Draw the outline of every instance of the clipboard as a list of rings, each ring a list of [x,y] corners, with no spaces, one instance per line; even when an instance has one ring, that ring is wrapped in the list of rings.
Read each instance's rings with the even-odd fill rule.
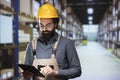
[[[40,72],[40,71],[33,66],[24,64],[18,64],[19,67],[25,71],[28,71],[32,73],[36,76],[41,77],[46,77],[41,73]]]

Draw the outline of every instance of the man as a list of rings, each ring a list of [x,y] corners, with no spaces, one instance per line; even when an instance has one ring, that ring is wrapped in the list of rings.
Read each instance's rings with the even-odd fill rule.
[[[79,59],[75,48],[74,43],[73,41],[61,36],[56,33],[55,29],[58,27],[59,19],[57,12],[54,6],[48,3],[46,3],[41,6],[38,12],[38,17],[37,15],[39,26],[40,34],[39,38],[35,40],[30,43],[29,44],[27,49],[26,54],[25,64],[30,65],[32,65],[38,68],[38,66],[44,66],[39,69],[41,70],[40,72],[46,77],[44,78],[36,78],[39,80],[68,80],[68,79],[77,77],[81,75],[81,68]],[[36,76],[27,71],[25,71],[23,72],[24,78],[28,79],[32,76]],[[34,56],[36,57],[33,57]]]

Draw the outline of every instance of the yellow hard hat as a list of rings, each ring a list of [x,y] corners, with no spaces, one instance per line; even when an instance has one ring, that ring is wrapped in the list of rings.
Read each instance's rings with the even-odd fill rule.
[[[37,18],[58,18],[58,16],[56,8],[52,5],[48,3],[47,3],[45,4],[44,4],[39,8]]]

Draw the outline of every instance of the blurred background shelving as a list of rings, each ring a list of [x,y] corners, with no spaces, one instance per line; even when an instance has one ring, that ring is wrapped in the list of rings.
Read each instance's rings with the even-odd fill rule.
[[[98,39],[101,44],[106,48],[109,50],[118,57],[120,57],[120,48],[119,50],[120,46],[119,42],[120,38],[119,31],[120,31],[119,27],[120,23],[119,24],[120,19],[119,16],[120,8],[119,10],[120,6],[120,0],[113,0],[113,5],[109,6],[109,8],[107,9],[105,14],[100,24],[100,25],[98,33]]]
[[[37,16],[37,12],[40,6],[46,2],[53,4],[56,7],[59,14],[60,19],[59,26],[56,30],[59,34],[72,40],[75,42],[75,46],[79,45],[81,46],[83,39],[86,39],[86,41],[96,41],[108,50],[112,52],[117,58],[120,58],[120,0],[95,0],[90,2],[89,0],[79,0],[81,1],[75,0],[77,1],[69,0],[0,0],[0,77],[1,77],[8,80],[12,80],[18,77],[19,75],[20,70],[17,66],[18,63],[24,63],[25,56],[25,52],[27,45],[28,42],[35,38],[39,37],[39,33],[37,21],[36,16]],[[93,14],[86,14],[87,12],[86,8],[88,8],[88,7],[92,8],[93,6],[94,8]],[[89,20],[88,16],[92,16],[93,20]],[[96,17],[98,18],[96,20],[95,16]],[[94,12],[97,11],[99,12]]]

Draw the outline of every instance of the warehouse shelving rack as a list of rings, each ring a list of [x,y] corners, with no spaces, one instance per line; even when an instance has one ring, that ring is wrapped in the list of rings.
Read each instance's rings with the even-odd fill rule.
[[[18,76],[18,69],[17,65],[18,61],[18,44],[19,46],[18,39],[18,14],[17,14],[19,9],[17,8],[19,8],[18,5],[19,7],[18,0],[15,0],[14,3],[14,8],[12,8],[5,6],[1,4],[0,5],[0,11],[1,9],[0,14],[14,16],[13,19],[14,17],[13,21],[14,20],[13,24],[14,23],[13,27],[14,26],[13,28],[14,34],[13,33],[14,37],[14,43],[12,44],[6,45],[8,44],[0,45],[0,50],[5,50],[12,51],[12,49],[14,53],[17,53],[15,54],[14,55],[14,59],[15,57],[14,61],[15,59],[14,64],[15,64],[14,67],[15,70],[14,71],[15,75],[14,73],[15,77]]]
[[[75,41],[75,45],[77,45],[81,42],[83,34],[82,24],[81,23],[78,18],[77,18],[75,14],[71,8],[72,7],[67,7],[67,19],[66,17],[67,21],[66,23],[67,23],[66,29],[66,33],[67,33],[66,37],[71,39]]]
[[[13,39],[13,43],[9,44],[0,44],[0,50],[2,51],[6,50],[10,51],[14,51],[11,53],[15,56],[13,57],[14,59],[14,64],[13,68],[15,68],[11,71],[15,74],[11,75],[16,79],[19,75],[19,70],[17,65],[19,62],[19,51],[23,50],[21,51],[25,50],[25,49],[27,45],[27,43],[19,43],[19,34],[18,36],[19,32],[18,34],[19,27],[19,23],[22,22],[27,22],[25,21],[30,22],[35,22],[36,21],[35,17],[32,16],[25,13],[19,13],[19,8],[20,4],[19,6],[19,0],[12,0],[13,2],[12,1],[12,5],[13,6],[9,7],[3,4],[0,4],[0,14],[10,16],[14,17],[13,18],[13,37],[14,35]],[[6,72],[5,69],[4,71]]]
[[[101,22],[99,29],[98,36],[98,41],[105,47],[113,53],[118,57],[120,58],[120,8],[119,10],[120,6],[120,0],[113,0],[113,5],[109,7],[105,14],[104,18]]]

